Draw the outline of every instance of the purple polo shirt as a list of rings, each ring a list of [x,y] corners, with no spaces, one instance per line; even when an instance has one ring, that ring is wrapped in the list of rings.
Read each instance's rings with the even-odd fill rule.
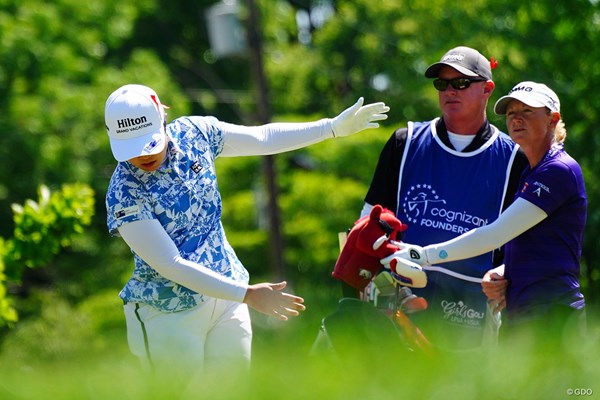
[[[521,197],[544,210],[549,215],[543,221],[509,242],[505,247],[505,275],[510,283],[507,292],[507,317],[512,318],[543,313],[552,305],[559,304],[578,309],[585,307],[585,302],[580,290],[579,281],[583,234],[586,220],[587,202],[583,176],[579,164],[564,151],[562,144],[552,147],[541,162],[532,169],[527,168],[523,173],[515,198]]]

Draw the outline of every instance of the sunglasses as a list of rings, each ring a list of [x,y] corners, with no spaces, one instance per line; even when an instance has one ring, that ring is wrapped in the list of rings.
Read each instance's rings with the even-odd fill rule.
[[[481,82],[486,81],[486,79],[480,78],[471,78],[460,77],[456,78],[450,79],[449,80],[438,78],[434,79],[433,82],[434,87],[439,91],[445,91],[448,87],[450,84],[454,89],[458,90],[462,90],[466,89],[470,87],[471,83],[476,82]]]

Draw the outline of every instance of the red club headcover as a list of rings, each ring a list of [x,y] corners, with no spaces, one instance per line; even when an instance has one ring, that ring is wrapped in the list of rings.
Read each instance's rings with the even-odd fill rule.
[[[348,235],[347,240],[338,258],[332,274],[333,277],[346,283],[356,289],[362,290],[382,268],[380,260],[398,250],[398,247],[391,243],[390,240],[398,240],[399,233],[406,230],[407,226],[397,219],[392,211],[385,209],[379,205],[375,205],[371,211],[370,215],[357,220]]]

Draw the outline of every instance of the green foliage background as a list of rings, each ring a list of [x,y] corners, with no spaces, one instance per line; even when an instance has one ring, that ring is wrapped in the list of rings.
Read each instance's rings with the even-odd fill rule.
[[[367,102],[383,101],[391,107],[390,117],[380,128],[339,140],[332,140],[276,157],[286,273],[291,288],[306,298],[309,309],[301,318],[283,326],[255,315],[257,358],[266,357],[271,346],[298,339],[298,354],[307,353],[322,317],[334,308],[340,293],[330,274],[338,252],[337,233],[349,227],[357,217],[381,147],[395,129],[410,120],[425,120],[438,115],[436,93],[422,71],[450,48],[464,43],[499,61],[492,103],[519,81],[534,80],[548,83],[559,95],[569,135],[565,147],[583,166],[587,186],[589,214],[583,253],[583,283],[591,320],[596,321],[600,274],[595,262],[600,256],[596,241],[600,228],[599,196],[600,140],[597,134],[600,72],[596,67],[600,56],[600,5],[596,0],[536,1],[476,0],[461,2],[446,0],[367,0],[309,1],[259,0],[264,63],[274,121],[297,121],[334,116],[363,95]],[[37,198],[42,184],[53,193],[72,183],[91,196],[90,220],[75,232],[59,255],[35,262],[37,268],[26,268],[15,259],[0,256],[0,310],[14,307],[20,317],[12,329],[0,328],[0,364],[25,377],[54,363],[111,353],[117,361],[127,357],[123,318],[117,294],[132,270],[131,254],[122,241],[108,236],[105,224],[104,193],[114,166],[103,124],[103,103],[111,91],[125,83],[142,83],[153,87],[170,107],[169,118],[187,114],[214,115],[227,122],[253,124],[256,120],[257,91],[247,54],[217,60],[211,50],[204,15],[215,0],[55,0],[0,0],[0,158],[0,255],[7,254],[18,225],[13,206]],[[217,167],[224,200],[224,223],[231,243],[250,272],[253,282],[274,279],[268,256],[262,159],[255,157],[218,160]],[[296,12],[331,3],[336,10],[330,19],[311,27],[309,43],[299,41]],[[376,77],[387,77],[388,87],[378,90],[372,85]],[[504,122],[489,109],[491,121],[504,129]],[[71,206],[64,205],[58,214],[67,215]],[[242,18],[246,17],[245,1],[240,1]]]

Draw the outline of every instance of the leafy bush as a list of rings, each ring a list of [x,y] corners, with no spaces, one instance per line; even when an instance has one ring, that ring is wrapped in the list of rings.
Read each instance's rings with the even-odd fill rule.
[[[43,185],[38,188],[38,201],[27,199],[23,205],[13,203],[12,207],[14,222],[14,236],[6,240],[0,238],[0,327],[6,325],[10,326],[16,322],[18,318],[16,310],[11,306],[10,300],[7,296],[5,282],[8,280],[18,284],[21,280],[24,269],[29,268],[44,267],[64,248],[69,246],[77,235],[83,234],[85,227],[90,224],[94,211],[94,192],[89,186],[82,184],[64,184],[59,191],[51,192],[49,188]]]
[[[17,315],[16,311],[12,306],[9,300],[6,296],[6,288],[4,283],[6,280],[6,276],[4,273],[5,266],[2,257],[1,257],[5,250],[5,244],[4,240],[0,237],[0,327],[6,324],[11,324],[17,321]]]

